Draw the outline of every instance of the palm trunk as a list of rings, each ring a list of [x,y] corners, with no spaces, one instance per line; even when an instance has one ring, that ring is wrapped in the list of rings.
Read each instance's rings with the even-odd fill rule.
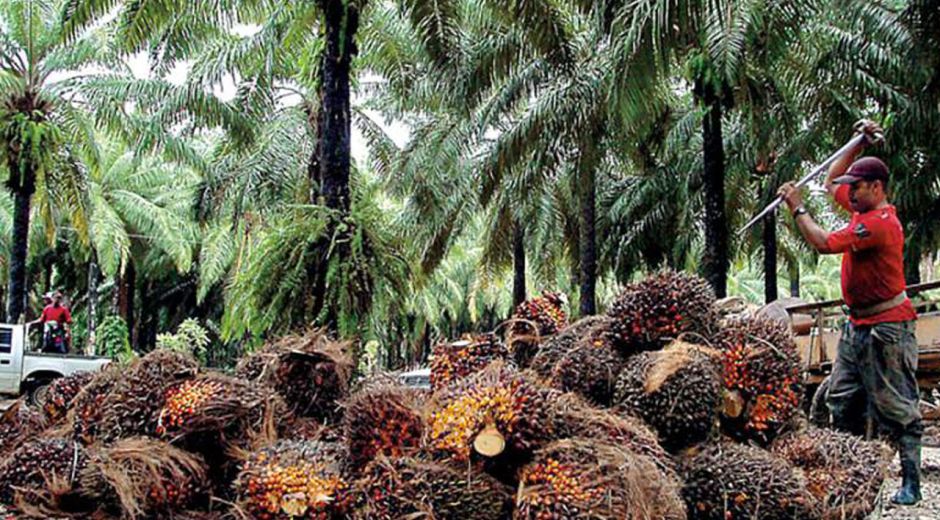
[[[790,296],[796,298],[800,298],[800,273],[799,264],[794,262],[794,263],[790,265],[789,274]]]
[[[514,274],[513,285],[513,307],[517,306],[526,300],[526,264],[524,244],[525,231],[524,226],[521,221],[516,221],[514,226],[513,245]]]
[[[87,334],[85,351],[86,355],[95,355],[95,350],[96,337],[97,315],[98,293],[99,272],[95,254],[93,252],[88,267],[87,294]]]
[[[777,249],[776,226],[776,214],[773,212],[764,218],[763,227],[763,243],[764,259],[763,257],[765,303],[769,303],[778,299],[777,282]]]
[[[596,173],[594,167],[594,161],[588,161],[590,166],[579,172],[581,180],[579,187],[579,201],[580,217],[579,221],[580,239],[580,297],[580,317],[589,316],[596,313],[596,278],[597,274],[596,259],[596,233],[595,210],[596,196],[595,189]]]
[[[9,277],[7,311],[7,323],[18,323],[25,312],[27,291],[27,261],[29,230],[29,220],[31,197],[34,190],[27,186],[14,191],[14,206],[12,232],[12,250],[9,262]],[[28,172],[24,177],[32,175]]]
[[[705,250],[702,266],[704,276],[720,299],[725,297],[727,292],[727,274],[729,266],[727,222],[725,208],[725,162],[722,133],[722,110],[720,98],[706,88],[703,100],[708,109],[703,121],[704,185],[705,197]]]
[[[135,330],[134,323],[134,318],[135,314],[134,303],[136,283],[136,271],[133,261],[129,261],[122,276],[119,283],[118,306],[119,314],[125,322],[129,335],[129,340],[133,349],[136,345],[134,332]]]
[[[352,60],[357,50],[354,41],[359,21],[358,8],[346,0],[321,0],[321,6],[325,14],[326,41],[321,62],[322,97],[321,108],[322,135],[319,149],[321,153],[319,161],[321,185],[320,194],[326,206],[347,213],[349,208],[350,138],[350,81]]]

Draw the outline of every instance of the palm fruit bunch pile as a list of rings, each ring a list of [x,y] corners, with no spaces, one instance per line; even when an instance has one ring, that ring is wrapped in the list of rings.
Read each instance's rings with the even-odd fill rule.
[[[496,362],[483,371],[459,381],[434,395],[431,401],[427,432],[430,448],[437,454],[464,463],[476,457],[474,453],[487,459],[500,469],[510,469],[534,449],[547,440],[552,435],[547,390],[531,382],[507,366]]]
[[[675,475],[661,471],[651,459],[614,445],[604,444],[592,439],[567,439],[550,444],[536,452],[533,461],[521,469],[514,518],[522,520],[560,520],[574,518],[599,518],[684,520],[685,513],[680,494],[680,485]]]
[[[717,423],[721,401],[721,384],[719,368],[710,356],[697,346],[677,341],[662,351],[645,352],[632,357],[626,367],[621,373],[616,386],[614,400],[620,412],[640,417],[656,430],[664,448],[673,453],[708,439],[714,431]]]
[[[421,397],[417,390],[395,385],[380,385],[361,390],[353,395],[346,403],[344,417],[344,436],[350,458],[349,462],[354,471],[358,471],[379,455],[394,457],[401,456],[420,447],[424,428],[421,413]]]
[[[82,389],[86,385],[93,379],[94,374],[87,372],[80,372],[61,378],[57,379],[50,384],[48,392],[42,405],[43,412],[48,420],[53,423],[63,420],[71,407],[73,400]]]
[[[689,454],[680,464],[680,471],[684,484],[682,491],[690,520],[718,520],[759,518],[763,520],[783,520],[819,518],[815,500],[808,492],[802,473],[795,469],[785,460],[757,447],[729,442],[716,442],[693,454]]]
[[[353,496],[350,491],[350,484],[343,472],[344,451],[337,444],[297,441],[280,441],[273,445],[250,454],[235,482],[239,505],[254,518],[261,520],[298,519],[320,520],[345,518],[353,505]]]
[[[71,425],[73,439],[85,445],[91,444],[97,439],[104,412],[103,403],[121,376],[121,367],[113,362],[94,375],[93,379],[83,387],[73,399],[67,415],[66,423]]]
[[[40,438],[27,440],[0,462],[0,502],[13,505],[15,494],[22,493],[27,501],[31,501],[34,495],[41,494],[56,479],[70,484],[87,464],[87,457],[84,449],[78,444],[67,440],[54,438]]]
[[[555,367],[562,358],[583,343],[593,343],[597,341],[606,341],[612,320],[604,316],[588,316],[573,323],[541,344],[537,352],[528,367],[544,378],[552,378]]]
[[[717,328],[718,316],[714,306],[716,300],[713,290],[704,279],[687,273],[664,270],[639,282],[627,286],[606,313],[614,320],[611,326],[611,333],[615,344],[626,355],[646,350],[655,350],[681,335],[694,335],[707,338]]]
[[[430,378],[431,385],[433,390],[438,390],[459,379],[466,377],[483,369],[491,363],[498,360],[507,360],[509,356],[509,351],[496,335],[491,333],[468,335],[456,342],[438,344],[433,347],[430,362],[431,373]]]
[[[12,404],[0,417],[0,456],[5,456],[17,448],[20,444],[34,437],[45,429],[46,423],[42,413],[27,405],[24,401],[20,400]]]
[[[251,430],[263,430],[265,419],[273,420],[274,415],[283,413],[285,407],[279,397],[269,389],[246,381],[218,374],[205,374],[170,387],[166,392],[163,405],[158,414],[155,433],[162,436],[208,432],[225,432],[229,437],[246,435]]]
[[[810,426],[804,432],[795,432],[779,438],[771,445],[770,451],[802,470],[806,478],[808,491],[817,501],[821,510],[821,517],[827,520],[864,520],[874,511],[893,453],[887,445],[876,441],[866,441],[861,438],[840,432],[825,430]]]
[[[671,470],[673,465],[671,458],[661,445],[655,432],[641,419],[629,415],[617,413],[611,409],[596,408],[576,394],[568,393],[550,399],[550,406],[555,440],[559,440],[567,438],[580,437],[620,447],[649,457],[658,463],[662,468]]]
[[[600,406],[609,406],[613,398],[614,390],[619,374],[624,365],[624,360],[605,334],[598,334],[592,338],[586,338],[562,356],[555,365],[551,374],[552,385],[560,390],[579,394]]]
[[[537,351],[540,343],[547,337],[556,334],[568,325],[568,317],[564,308],[567,303],[567,298],[563,293],[548,291],[543,291],[541,296],[527,300],[517,306],[511,317],[512,324],[509,330],[509,341],[515,362],[520,366],[526,367]]]
[[[192,356],[180,352],[164,349],[158,349],[135,361],[126,369],[101,404],[103,411],[99,433],[104,441],[109,442],[119,439],[150,434],[154,431],[158,415],[168,389],[182,381],[193,378],[197,374],[198,363]]]
[[[293,414],[302,417],[312,417],[324,422],[337,420],[341,409],[336,404],[348,395],[348,384],[354,364],[347,353],[350,343],[335,341],[324,329],[311,329],[304,333],[288,335],[266,345],[262,349],[240,360],[235,370],[238,377],[270,386],[282,396]]]
[[[768,443],[785,427],[799,407],[802,394],[800,359],[795,342],[787,325],[768,318],[754,317],[744,317],[728,321],[716,335],[714,341],[721,353],[723,384],[726,393],[722,413],[722,424],[726,432],[735,437]]]
[[[367,466],[355,486],[360,501],[352,518],[359,520],[395,520],[405,518],[499,519],[508,517],[511,509],[511,490],[486,473],[469,471],[465,468],[450,466],[442,463],[406,457],[379,457]]]
[[[98,510],[123,518],[152,517],[164,517],[192,506],[208,491],[207,469],[203,460],[199,457],[161,441],[144,438],[130,438],[117,441],[112,446],[96,449],[89,453],[89,462],[79,474],[78,490]]]

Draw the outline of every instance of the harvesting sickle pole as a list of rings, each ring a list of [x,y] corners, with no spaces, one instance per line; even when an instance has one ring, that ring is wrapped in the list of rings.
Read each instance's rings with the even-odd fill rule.
[[[801,188],[807,184],[814,178],[827,169],[834,162],[845,154],[857,147],[860,143],[876,144],[881,142],[884,138],[882,133],[867,134],[864,130],[864,121],[859,121],[853,127],[858,133],[843,146],[819,165],[798,181],[795,185],[796,188]],[[777,196],[772,202],[743,226],[739,233],[742,234],[768,214],[774,211],[783,201],[782,196]]]

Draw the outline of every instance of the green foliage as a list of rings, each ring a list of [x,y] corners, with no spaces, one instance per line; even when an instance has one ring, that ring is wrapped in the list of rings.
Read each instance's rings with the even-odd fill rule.
[[[120,316],[110,315],[101,320],[96,329],[96,345],[97,355],[107,356],[117,360],[124,361],[135,355],[129,342],[129,335],[127,326],[125,322]]]
[[[208,348],[211,341],[207,330],[200,325],[198,320],[193,318],[189,318],[181,323],[174,334],[167,333],[159,334],[156,339],[156,344],[157,348],[164,348],[193,355],[197,359],[203,364],[206,363]]]

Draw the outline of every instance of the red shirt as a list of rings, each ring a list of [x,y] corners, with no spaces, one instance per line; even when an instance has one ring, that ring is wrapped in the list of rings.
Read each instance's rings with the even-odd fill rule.
[[[830,251],[843,253],[841,276],[843,299],[849,307],[864,308],[891,299],[906,289],[903,258],[904,232],[896,213],[896,208],[892,205],[862,213],[852,211],[849,198],[849,185],[842,185],[836,192],[835,199],[838,204],[853,214],[847,227],[830,234],[827,243]],[[910,300],[906,299],[903,304],[873,316],[862,318],[850,318],[855,325],[871,325],[879,323],[909,321],[917,317]]]
[[[57,307],[52,304],[45,306],[42,312],[41,319],[43,323],[50,321],[54,321],[60,323],[71,323],[72,320],[70,312],[67,307],[61,306],[61,305]]]

